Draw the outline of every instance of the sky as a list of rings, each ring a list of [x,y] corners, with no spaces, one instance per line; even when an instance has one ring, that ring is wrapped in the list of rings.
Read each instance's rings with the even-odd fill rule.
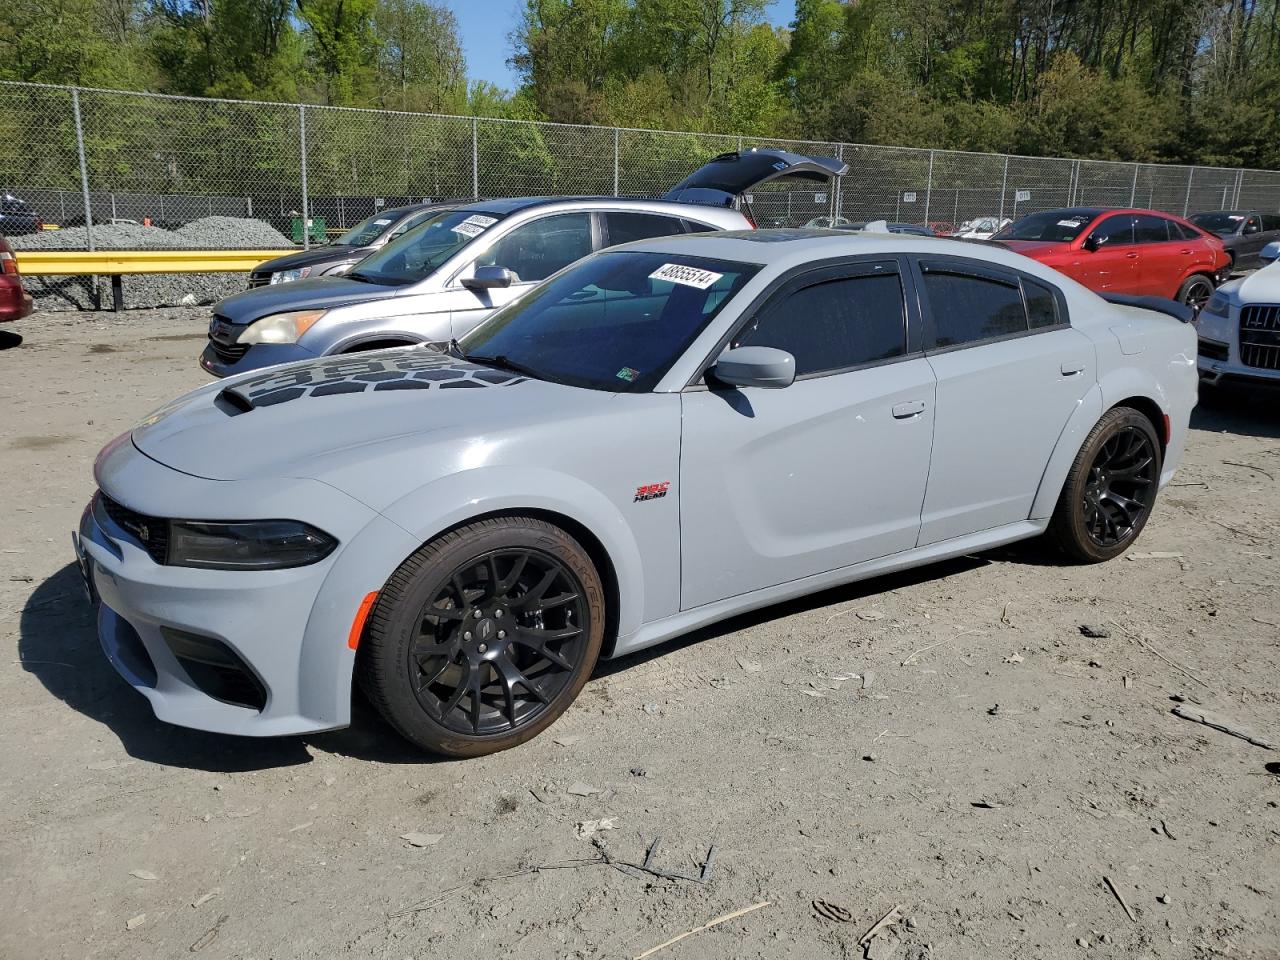
[[[444,5],[452,10],[458,19],[460,36],[471,81],[485,80],[509,91],[517,85],[516,77],[505,61],[512,55],[509,36],[517,24],[523,4],[520,0],[443,0]],[[794,18],[795,0],[771,0],[769,18],[774,25],[787,26]]]

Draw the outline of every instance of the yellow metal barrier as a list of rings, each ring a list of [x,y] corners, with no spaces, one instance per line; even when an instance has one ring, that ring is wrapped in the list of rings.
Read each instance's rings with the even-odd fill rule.
[[[248,272],[264,261],[298,252],[298,248],[280,250],[166,251],[153,250],[135,251],[125,250],[79,251],[15,250],[20,272],[34,276],[89,275],[117,276],[124,274],[233,272]]]

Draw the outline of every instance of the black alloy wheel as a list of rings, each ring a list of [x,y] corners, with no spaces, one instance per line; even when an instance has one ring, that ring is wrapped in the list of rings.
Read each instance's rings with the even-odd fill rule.
[[[1157,458],[1149,434],[1135,426],[1127,426],[1113,434],[1101,447],[1089,469],[1083,500],[1084,521],[1089,535],[1099,547],[1109,548],[1128,540],[1145,519],[1153,501],[1157,478],[1156,471]]]
[[[1210,279],[1202,275],[1196,275],[1185,281],[1179,292],[1178,300],[1192,309],[1197,317],[1200,311],[1212,296],[1214,291],[1214,286]]]
[[[408,667],[415,695],[424,710],[441,725],[458,733],[478,735],[510,732],[536,718],[568,686],[585,652],[587,638],[584,629],[588,616],[584,590],[573,571],[550,554],[528,549],[504,549],[460,564],[421,611],[419,635],[408,649]]]

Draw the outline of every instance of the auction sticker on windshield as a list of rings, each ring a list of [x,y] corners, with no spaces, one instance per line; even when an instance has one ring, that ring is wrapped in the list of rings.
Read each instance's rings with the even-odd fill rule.
[[[469,237],[477,236],[490,226],[497,222],[497,218],[476,214],[453,226],[452,230]]]
[[[650,279],[670,282],[705,290],[722,278],[723,274],[710,271],[690,266],[669,263],[662,266],[649,275]]]

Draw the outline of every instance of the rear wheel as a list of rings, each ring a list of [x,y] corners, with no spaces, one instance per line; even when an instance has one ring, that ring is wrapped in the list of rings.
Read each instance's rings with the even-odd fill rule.
[[[1155,501],[1161,467],[1161,451],[1153,424],[1144,414],[1132,408],[1118,407],[1107,412],[1087,437],[1069,473],[1050,524],[1050,536],[1068,556],[1080,562],[1094,563],[1112,559],[1130,546],[1144,527]]]
[[[563,530],[533,517],[502,517],[466,525],[427,544],[397,570],[378,597],[361,650],[360,681],[373,703],[406,738],[426,750],[457,757],[480,756],[528,741],[556,720],[576,698],[596,663],[602,643],[605,618],[603,587],[587,552]]]
[[[1195,275],[1185,280],[1179,290],[1177,296],[1178,301],[1192,308],[1197,315],[1213,294],[1214,288],[1211,279],[1204,275]]]

